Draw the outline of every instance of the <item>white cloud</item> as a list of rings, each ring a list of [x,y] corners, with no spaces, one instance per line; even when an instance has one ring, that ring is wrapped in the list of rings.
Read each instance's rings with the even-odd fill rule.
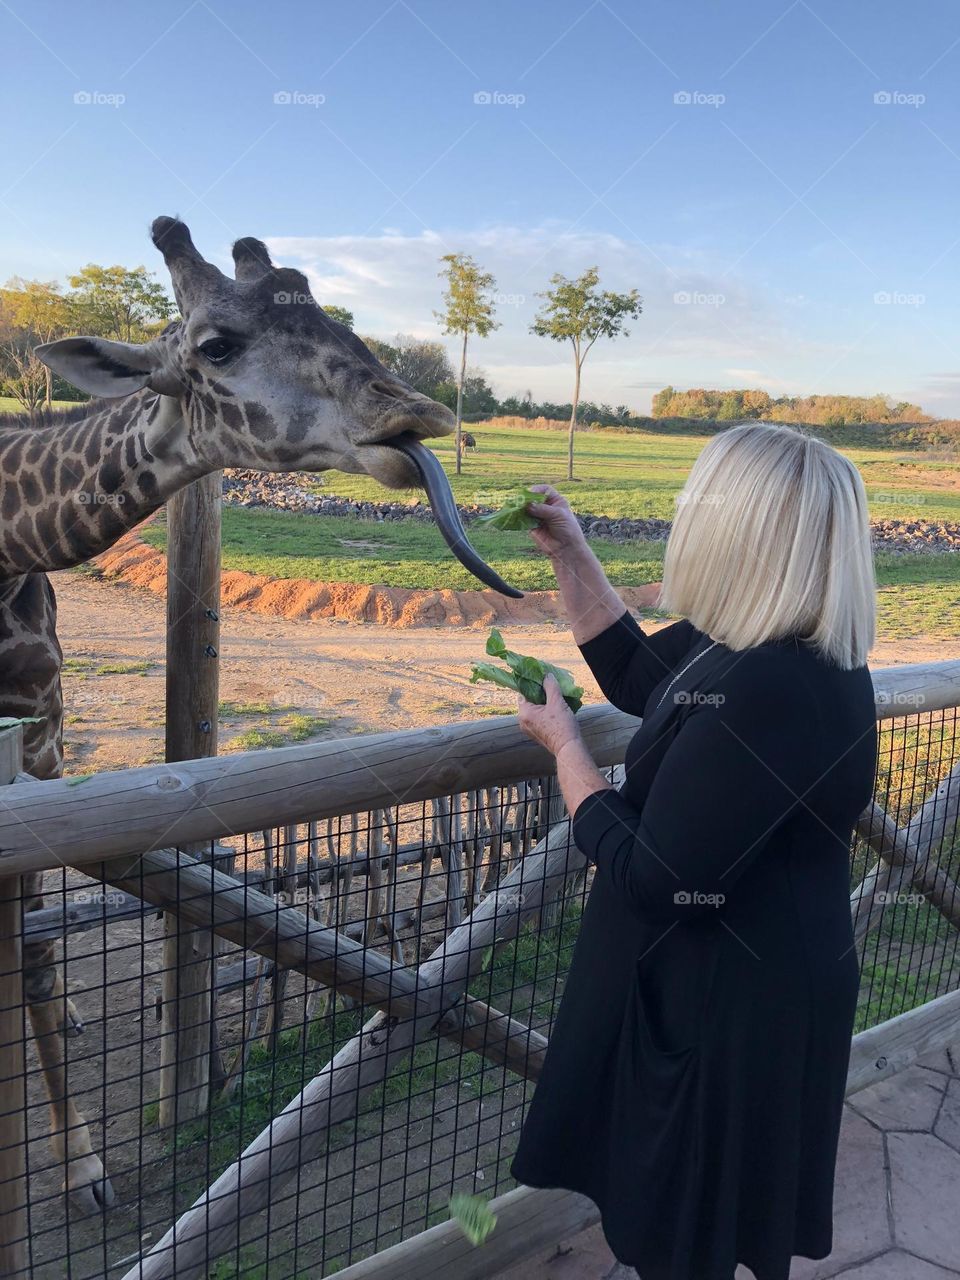
[[[554,271],[571,276],[596,263],[604,287],[622,292],[637,287],[645,302],[642,316],[627,325],[631,334],[614,342],[599,342],[584,366],[583,398],[648,409],[650,397],[636,395],[666,385],[723,385],[730,362],[756,364],[759,385],[774,385],[783,377],[785,360],[818,353],[815,345],[787,333],[776,300],[724,275],[721,264],[689,246],[658,245],[649,247],[605,233],[571,230],[559,223],[526,229],[499,224],[469,231],[427,230],[418,235],[403,235],[391,229],[369,236],[271,237],[267,242],[275,260],[305,271],[318,301],[346,306],[354,312],[357,331],[386,339],[397,331],[435,339],[441,334],[433,312],[441,307],[440,257],[447,252],[467,252],[496,277],[498,293],[504,295],[497,314],[502,326],[487,339],[471,341],[469,362],[484,369],[500,396],[531,390],[535,398],[569,399],[572,380],[572,354],[568,346],[530,335],[529,326],[540,303],[535,293],[546,288]]]
[[[729,368],[725,372],[735,383],[737,389],[758,388],[782,394],[801,394],[795,383],[788,380],[772,377],[759,370],[751,369]]]

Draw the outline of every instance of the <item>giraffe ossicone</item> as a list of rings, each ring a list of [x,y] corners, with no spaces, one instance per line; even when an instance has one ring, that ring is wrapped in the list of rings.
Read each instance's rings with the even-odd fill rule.
[[[0,416],[0,715],[39,719],[24,725],[24,766],[39,780],[62,774],[61,648],[56,631],[56,602],[48,571],[79,564],[101,553],[193,479],[230,466],[275,471],[332,469],[370,475],[392,488],[425,485],[443,536],[459,558],[489,586],[516,595],[468,546],[442,466],[422,441],[453,432],[453,414],[391,374],[353,332],[327,315],[313,299],[305,275],[273,264],[264,243],[248,237],[233,245],[235,276],[230,278],[199,254],[184,223],[174,218],[156,218],[150,232],[169,269],[181,316],[150,341],[138,345],[81,335],[42,345],[37,353],[53,370],[98,399],[26,427],[20,416]],[[114,1202],[110,1181],[67,1086],[64,1036],[81,1033],[84,1024],[65,992],[52,940],[26,941],[23,950],[24,991],[50,1105],[51,1147],[65,1171],[64,1188],[78,1211],[102,1212]],[[23,876],[24,910],[42,907],[43,873]]]

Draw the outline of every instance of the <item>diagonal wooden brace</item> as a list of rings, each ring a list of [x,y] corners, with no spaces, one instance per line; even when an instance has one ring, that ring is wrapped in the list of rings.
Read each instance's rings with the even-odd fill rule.
[[[147,1254],[123,1278],[129,1280],[199,1280],[216,1257],[235,1246],[241,1224],[268,1204],[301,1166],[323,1153],[329,1128],[355,1114],[364,1096],[382,1082],[416,1044],[439,1033],[449,1036],[535,1080],[547,1041],[530,1029],[496,1013],[492,1022],[475,1022],[484,1006],[462,999],[469,980],[482,966],[484,952],[491,943],[512,940],[526,921],[537,917],[542,907],[586,861],[571,841],[568,819],[552,828],[457,930],[450,934],[417,972],[419,989],[439,994],[439,1004],[425,1016],[377,1013],[250,1145]]]
[[[873,803],[861,814],[856,830],[861,839],[877,853],[879,862],[865,877],[851,897],[855,939],[860,940],[879,923],[880,913],[873,910],[880,892],[895,892],[908,881],[956,928],[960,928],[960,887],[944,872],[931,864],[931,853],[957,824],[960,813],[960,765],[958,765],[925,801],[904,828],[899,828],[881,806]]]

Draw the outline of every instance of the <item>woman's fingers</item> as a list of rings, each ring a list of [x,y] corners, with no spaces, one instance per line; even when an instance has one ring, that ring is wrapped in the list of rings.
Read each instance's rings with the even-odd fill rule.
[[[566,499],[553,486],[544,483],[529,486],[531,491],[543,494],[544,503],[528,503],[528,509],[535,506],[542,507],[546,506],[553,509],[567,507]]]

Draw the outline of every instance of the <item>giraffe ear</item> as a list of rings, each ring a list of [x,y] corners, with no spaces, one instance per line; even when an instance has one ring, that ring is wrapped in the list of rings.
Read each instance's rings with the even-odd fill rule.
[[[36,355],[55,372],[78,388],[92,395],[113,398],[123,397],[147,387],[158,371],[156,354],[148,344],[137,345],[94,337],[72,337],[44,344],[35,348]]]

